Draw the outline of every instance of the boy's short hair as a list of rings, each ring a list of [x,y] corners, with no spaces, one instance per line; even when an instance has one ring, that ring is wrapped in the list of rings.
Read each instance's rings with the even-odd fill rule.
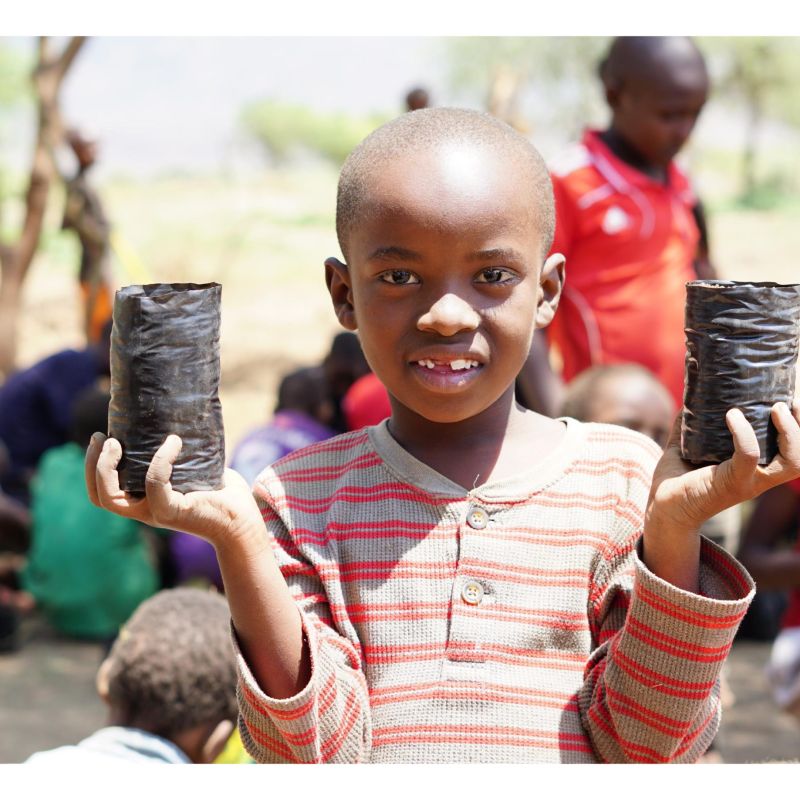
[[[633,75],[649,75],[663,71],[665,63],[670,59],[689,60],[706,69],[705,60],[700,50],[690,37],[680,36],[623,36],[613,39],[606,54],[598,64],[598,74],[605,85],[621,85]]]
[[[336,227],[340,248],[347,261],[347,241],[362,212],[370,181],[384,164],[405,153],[424,152],[445,143],[466,142],[484,145],[514,161],[522,175],[527,175],[535,207],[534,211],[542,238],[543,257],[549,252],[553,239],[555,224],[553,189],[545,162],[532,144],[507,124],[485,112],[455,108],[427,108],[402,115],[380,127],[363,140],[349,155],[341,170],[337,194]]]
[[[192,588],[180,588],[161,591],[141,604],[122,629],[110,652],[108,675],[108,698],[111,705],[127,722],[168,739],[199,725],[215,725],[224,720],[235,720],[237,716],[235,660],[230,635],[230,613],[225,599],[219,594]]]

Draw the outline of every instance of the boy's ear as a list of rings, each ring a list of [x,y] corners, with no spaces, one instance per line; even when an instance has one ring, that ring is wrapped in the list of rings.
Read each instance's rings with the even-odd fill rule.
[[[621,92],[622,92],[622,83],[618,80],[604,79],[603,82],[605,98],[608,105],[612,111],[615,111],[619,105]]]
[[[201,763],[211,764],[224,750],[228,740],[234,731],[235,726],[233,722],[229,720],[223,720],[215,726],[202,746],[201,755]]]
[[[537,329],[546,327],[553,319],[560,299],[565,277],[565,257],[559,253],[553,253],[546,260],[542,268],[538,291],[537,306],[535,318],[535,325]]]
[[[325,269],[326,281],[336,315],[341,325],[349,331],[356,331],[357,325],[353,301],[351,284],[349,271],[347,265],[343,263],[333,256],[325,260]]]
[[[110,657],[106,657],[97,671],[96,678],[96,687],[98,694],[105,704],[109,704],[109,673],[112,663]]]

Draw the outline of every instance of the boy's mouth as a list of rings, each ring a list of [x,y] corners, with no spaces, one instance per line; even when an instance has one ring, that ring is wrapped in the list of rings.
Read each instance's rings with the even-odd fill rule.
[[[453,371],[460,371],[479,367],[480,365],[478,361],[471,359],[460,358],[449,361],[444,361],[429,359],[421,359],[415,362],[413,362],[430,370],[443,369]]]
[[[468,385],[480,372],[484,366],[482,362],[466,355],[452,356],[440,355],[440,356],[414,359],[410,363],[417,378],[429,390],[446,393],[460,390]]]

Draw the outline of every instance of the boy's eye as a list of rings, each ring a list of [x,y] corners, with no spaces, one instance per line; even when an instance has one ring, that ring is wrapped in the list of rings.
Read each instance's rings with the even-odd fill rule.
[[[476,277],[476,282],[481,283],[487,283],[496,284],[508,282],[514,278],[513,274],[510,270],[503,268],[485,268],[478,273]]]
[[[379,277],[381,281],[395,285],[403,285],[416,284],[420,282],[418,278],[412,273],[406,270],[389,270],[380,274]]]

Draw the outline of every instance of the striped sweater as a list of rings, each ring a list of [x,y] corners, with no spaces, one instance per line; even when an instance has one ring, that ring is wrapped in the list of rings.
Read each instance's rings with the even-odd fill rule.
[[[701,554],[701,591],[697,595],[678,589],[650,573],[637,556],[644,509],[659,449],[647,438],[619,427],[568,421],[563,444],[529,472],[467,491],[408,454],[391,436],[385,424],[344,435],[293,453],[262,473],[254,489],[282,571],[299,604],[312,662],[311,680],[299,695],[273,700],[259,688],[238,648],[240,728],[247,751],[259,762],[693,762],[705,751],[717,730],[719,715],[718,675],[754,589],[750,576],[728,553],[704,539]]]

